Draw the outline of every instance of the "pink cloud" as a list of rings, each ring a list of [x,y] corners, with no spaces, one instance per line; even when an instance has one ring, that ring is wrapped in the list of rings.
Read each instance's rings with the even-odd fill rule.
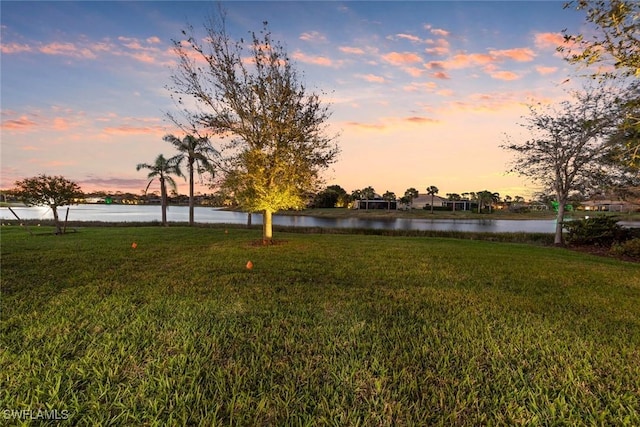
[[[156,36],[153,36],[146,39],[147,43],[152,44],[157,44],[161,43],[161,39],[160,38]]]
[[[37,147],[28,145],[29,146],[25,146],[21,147],[21,150],[26,151],[39,151],[39,147],[38,149]]]
[[[429,82],[421,83],[414,82],[404,87],[404,90],[408,92],[416,92],[423,91],[430,92],[437,88],[437,84],[433,82]]]
[[[446,37],[450,35],[450,32],[443,29],[432,28],[430,31],[433,34],[442,37]]]
[[[429,39],[426,43],[433,47],[426,48],[424,52],[431,54],[431,55],[442,56],[446,55],[450,53],[450,45],[448,41],[444,39],[440,39],[434,40]]]
[[[514,48],[516,49],[496,50],[492,50],[488,53],[497,59],[509,59],[514,60],[518,62],[525,62],[532,61],[536,55],[531,49],[527,48]]]
[[[550,67],[540,66],[536,66],[535,68],[537,72],[541,75],[547,75],[555,73],[558,69],[557,67]]]
[[[13,54],[25,52],[31,52],[32,48],[26,44],[11,43],[7,44],[3,43],[0,46],[0,52],[3,54]]]
[[[398,65],[408,64],[412,63],[421,62],[422,60],[420,56],[414,53],[408,52],[392,52],[383,56],[383,59],[393,64]]]
[[[376,83],[385,83],[386,81],[384,77],[375,75],[373,74],[368,74],[364,75],[359,75],[357,76],[369,82]]]
[[[409,117],[404,119],[404,121],[414,124],[428,124],[439,123],[439,120],[434,119],[426,117],[419,117],[415,116],[413,117]]]
[[[361,55],[365,53],[363,49],[358,48],[354,47],[342,46],[343,47],[339,47],[339,50],[344,53],[349,54]]]
[[[413,42],[419,42],[422,40],[418,37],[413,35],[407,34],[397,34],[393,37],[400,39],[404,39]]]
[[[463,53],[455,55],[450,59],[442,63],[445,68],[464,68],[476,65],[486,65],[491,63],[495,61],[494,57],[488,54],[472,53],[474,54],[461,54]]]
[[[322,42],[326,41],[326,36],[316,31],[312,31],[310,32],[306,32],[302,33],[299,37],[300,40],[307,41],[322,41]]]
[[[518,79],[522,77],[516,73],[509,71],[491,71],[489,73],[491,77],[498,80],[509,81],[517,80]]]
[[[565,44],[563,35],[560,33],[537,33],[534,37],[535,46],[539,49],[554,49]]]
[[[438,79],[445,80],[449,80],[450,78],[450,77],[446,72],[440,71],[432,74],[433,77]]]
[[[79,47],[72,43],[66,43],[54,42],[41,46],[39,49],[40,52],[49,55],[56,55],[87,59],[95,59],[96,55],[88,48],[83,48]]]
[[[310,56],[303,53],[297,50],[291,57],[303,63],[308,63],[321,66],[330,67],[334,65],[333,61],[329,58],[321,56]]]
[[[64,131],[69,129],[69,124],[67,120],[63,118],[59,117],[55,117],[53,121],[53,126],[54,130],[59,131]]]
[[[29,130],[38,125],[33,121],[26,116],[22,116],[16,119],[12,119],[3,121],[0,128],[6,130],[20,131]]]

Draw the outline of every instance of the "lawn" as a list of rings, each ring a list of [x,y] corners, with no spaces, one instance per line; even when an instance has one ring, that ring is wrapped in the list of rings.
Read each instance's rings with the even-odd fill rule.
[[[66,235],[29,234],[19,226],[1,227],[2,289],[0,335],[0,419],[11,424],[52,423],[51,414],[72,425],[278,425],[381,426],[426,425],[640,425],[640,265],[551,247],[459,239],[333,234],[275,233],[281,244],[262,248],[251,243],[260,237],[259,230],[174,227],[87,227]]]

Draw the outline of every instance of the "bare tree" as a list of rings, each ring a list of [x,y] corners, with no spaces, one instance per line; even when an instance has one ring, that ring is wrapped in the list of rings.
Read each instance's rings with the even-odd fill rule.
[[[339,151],[333,137],[326,136],[329,111],[322,103],[319,94],[307,92],[283,46],[273,40],[265,22],[260,34],[252,33],[250,47],[246,47],[244,40],[234,41],[226,31],[224,10],[204,24],[205,37],[197,37],[192,26],[183,32],[186,40],[174,41],[174,50],[180,60],[172,79],[172,89],[179,105],[186,106],[185,96],[195,101],[199,109],[187,112],[191,122],[209,129],[229,141],[221,149],[222,186],[234,195],[240,207],[250,212],[263,212],[263,243],[272,243],[272,214],[282,209],[303,208],[306,202],[306,195],[316,190],[321,182],[321,172],[334,162]]]

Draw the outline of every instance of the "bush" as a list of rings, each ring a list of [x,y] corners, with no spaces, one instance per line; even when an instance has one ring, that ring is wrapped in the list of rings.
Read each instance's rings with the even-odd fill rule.
[[[592,245],[609,247],[615,243],[622,243],[632,238],[632,231],[619,225],[617,218],[608,216],[597,217],[571,221],[564,224],[564,228],[568,231],[567,242],[572,244],[581,245]]]
[[[631,257],[640,259],[640,238],[634,238],[622,243],[616,243],[611,247],[611,251],[614,255]]]

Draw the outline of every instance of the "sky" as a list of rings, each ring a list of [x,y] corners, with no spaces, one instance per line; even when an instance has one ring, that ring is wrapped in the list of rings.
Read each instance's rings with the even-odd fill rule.
[[[332,114],[328,124],[342,153],[324,175],[326,185],[338,184],[349,192],[372,185],[379,194],[392,190],[399,198],[411,186],[422,192],[434,184],[441,195],[488,190],[503,195],[530,197],[540,188],[527,179],[508,173],[514,154],[500,147],[509,137],[516,142],[528,139],[523,124],[531,103],[554,103],[566,98],[568,90],[579,85],[575,69],[556,52],[564,29],[573,34],[585,31],[585,13],[563,8],[563,1],[318,1],[225,2],[229,34],[238,39],[261,30],[265,20],[275,39],[283,43],[308,90],[321,93]],[[0,188],[11,188],[16,180],[41,174],[62,175],[78,183],[85,192],[104,190],[142,193],[148,182],[145,171],[135,171],[138,163],[152,163],[159,153],[170,156],[177,152],[161,138],[168,133],[183,137],[167,118],[167,113],[177,111],[168,90],[177,62],[171,41],[183,38],[181,31],[191,24],[200,34],[207,16],[217,10],[214,2],[140,1],[5,1],[0,2],[1,163]],[[177,179],[180,194],[188,193],[187,181]],[[202,193],[214,191],[200,186]]]

